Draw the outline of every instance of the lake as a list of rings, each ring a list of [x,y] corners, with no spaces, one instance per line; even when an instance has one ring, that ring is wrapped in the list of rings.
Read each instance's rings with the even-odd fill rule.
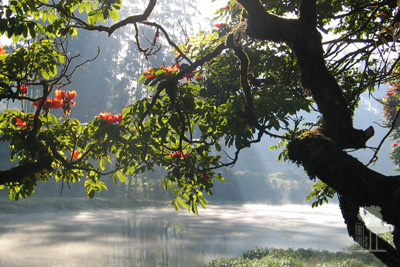
[[[281,206],[259,205],[226,205],[222,206],[211,206],[205,210],[199,210],[199,217],[184,210],[177,212],[172,208],[111,210],[7,215],[0,215],[0,266],[150,266],[179,266],[186,267],[203,265],[216,258],[224,257],[228,258],[237,257],[245,251],[259,247],[294,248],[310,248],[336,251],[349,246],[353,243],[347,233],[338,205],[327,205],[314,209],[306,205],[285,205]]]

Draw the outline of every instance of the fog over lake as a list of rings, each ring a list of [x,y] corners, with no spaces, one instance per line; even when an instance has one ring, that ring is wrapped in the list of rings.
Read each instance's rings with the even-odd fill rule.
[[[173,208],[153,209],[138,209],[43,213],[0,215],[0,266],[181,266],[186,267],[204,265],[213,259],[223,257],[230,258],[239,256],[242,252],[259,247],[294,248],[310,248],[336,251],[349,246],[353,243],[347,233],[338,205],[327,205],[314,209],[307,205],[288,205],[280,206],[258,205],[228,205],[224,206],[211,206],[205,210],[199,210],[199,217],[184,210],[176,213]]]

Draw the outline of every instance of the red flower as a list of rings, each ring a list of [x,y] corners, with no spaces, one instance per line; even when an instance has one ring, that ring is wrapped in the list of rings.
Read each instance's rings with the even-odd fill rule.
[[[177,64],[173,66],[169,66],[167,67],[161,66],[163,70],[168,71],[166,72],[177,71],[180,69],[180,66]]]
[[[378,12],[377,15],[378,17],[385,18],[386,17],[386,13],[382,12]]]
[[[47,110],[48,111],[50,109],[57,109],[64,105],[64,101],[56,98],[47,98],[45,103],[44,104],[43,109]],[[40,104],[42,100],[40,100],[33,102],[33,104],[36,107],[38,107]]]
[[[224,10],[230,10],[231,9],[230,5],[226,5],[223,9]]]
[[[61,90],[56,90],[55,93],[56,99],[63,100],[64,100],[65,96],[65,92]]]
[[[33,101],[33,105],[36,107],[38,107],[40,105],[41,101],[42,100],[38,100],[34,102]]]
[[[55,93],[56,99],[65,101],[66,102],[70,102],[76,97],[77,93],[74,89],[74,91],[69,91],[67,92],[59,90],[56,90]]]
[[[190,154],[186,153],[182,153],[178,151],[174,152],[170,152],[169,155],[170,156],[174,159],[179,159],[179,158],[188,160],[188,155]]]
[[[66,92],[66,96],[65,96],[67,101],[70,102],[76,97],[77,93],[75,90],[74,91],[70,91]]]
[[[1,46],[0,47],[0,54],[5,54],[6,52],[4,48],[5,48],[5,45]]]
[[[154,69],[151,67],[149,67],[147,71],[143,72],[145,73],[149,73]]]
[[[196,79],[200,79],[204,77],[201,75],[196,75],[196,71],[197,72],[195,69],[192,73],[190,73],[185,76],[184,77],[185,80],[188,81],[192,79],[194,76]]]
[[[388,92],[386,92],[386,95],[390,97],[396,96],[394,95],[396,94],[392,91]]]
[[[23,120],[20,118],[16,118],[16,121],[15,126],[21,129],[22,129],[22,130],[27,128],[27,122]]]
[[[112,115],[111,114],[111,113],[104,112],[99,114],[98,118],[103,119],[109,122],[110,123],[116,123],[121,124],[122,122],[122,114]]]
[[[47,104],[50,110],[51,108],[53,109],[57,109],[64,105],[64,101],[56,98],[54,98],[47,102],[46,100],[45,106]]]
[[[229,25],[226,23],[219,23],[221,24],[218,23],[214,25],[215,27],[219,29],[223,29],[227,27]]]
[[[122,122],[122,114],[117,114],[119,115],[114,115],[115,121],[116,123],[121,124]]]
[[[24,95],[28,92],[27,91],[28,85],[22,85],[24,86],[20,86],[19,89],[21,94]]]
[[[152,78],[153,77],[157,77],[153,74],[151,74],[147,76],[146,75],[146,79]]]
[[[397,147],[398,145],[398,143],[394,143],[393,142],[392,147]]]
[[[71,158],[72,155],[74,160],[78,160],[79,158],[80,152],[79,151],[75,151],[73,154],[72,152],[69,154]]]

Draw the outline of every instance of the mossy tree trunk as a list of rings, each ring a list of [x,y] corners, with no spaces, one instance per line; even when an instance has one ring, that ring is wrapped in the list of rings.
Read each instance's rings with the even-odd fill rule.
[[[302,87],[310,93],[314,99],[323,118],[324,124],[321,128],[307,132],[291,142],[288,146],[289,159],[303,166],[312,179],[317,177],[337,191],[341,201],[341,209],[351,237],[355,238],[354,231],[355,223],[360,223],[357,218],[359,207],[375,205],[381,208],[383,219],[396,227],[400,227],[399,201],[400,183],[399,177],[389,177],[371,170],[356,159],[346,153],[343,149],[352,148],[364,148],[368,139],[373,135],[373,128],[371,127],[365,131],[353,128],[352,113],[339,85],[334,76],[329,72],[324,59],[321,38],[316,26],[316,0],[302,0],[300,7],[300,19],[284,19],[266,12],[259,0],[238,0],[248,12],[247,29],[247,34],[251,37],[259,39],[286,43],[292,48],[297,57],[301,76]],[[385,243],[386,252],[375,253],[384,263],[390,266],[400,266],[400,247],[395,248]]]

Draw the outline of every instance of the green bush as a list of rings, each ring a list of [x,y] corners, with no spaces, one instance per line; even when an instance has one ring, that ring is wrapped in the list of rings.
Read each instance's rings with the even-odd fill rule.
[[[283,266],[292,267],[306,267],[310,266],[321,267],[375,267],[386,266],[368,252],[361,251],[350,248],[345,251],[339,252],[331,252],[324,250],[305,249],[301,248],[296,250],[291,248],[287,249],[267,248],[257,248],[256,249],[247,251],[237,258],[231,259],[222,258],[214,260],[203,267],[226,267],[230,266],[249,267],[279,267]]]
[[[267,256],[261,259],[251,259],[240,257],[233,259],[217,259],[213,261],[204,267],[301,267],[305,266],[299,261],[291,258],[284,258],[280,259],[272,258]]]
[[[329,262],[315,265],[315,267],[374,267],[377,265],[367,264],[360,260],[356,259],[345,259],[347,260],[335,261]]]

